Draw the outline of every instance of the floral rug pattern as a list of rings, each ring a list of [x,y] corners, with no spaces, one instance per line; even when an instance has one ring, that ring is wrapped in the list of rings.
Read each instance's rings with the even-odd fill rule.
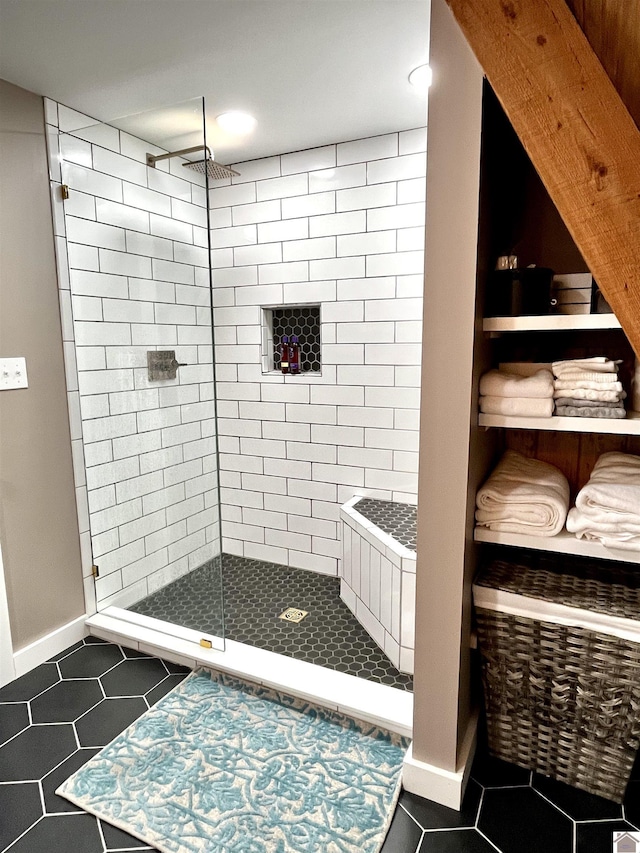
[[[167,853],[357,853],[376,853],[382,845],[399,791],[401,768],[408,741],[400,736],[297,699],[224,675],[201,671],[193,673],[67,780],[56,792],[85,810]]]

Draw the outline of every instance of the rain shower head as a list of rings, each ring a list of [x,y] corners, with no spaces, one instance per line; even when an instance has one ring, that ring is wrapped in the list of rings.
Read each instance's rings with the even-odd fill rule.
[[[207,174],[210,179],[214,180],[218,180],[234,176],[239,176],[240,173],[230,168],[217,163],[210,155],[206,159],[183,163],[183,166],[201,174]]]
[[[155,168],[157,162],[167,159],[192,153],[205,151],[205,159],[193,161],[183,163],[183,166],[201,174],[206,174],[213,180],[218,180],[234,176],[239,176],[240,173],[230,168],[217,163],[213,158],[210,149],[206,146],[200,145],[160,155],[155,155],[147,153],[146,161],[148,166]]]

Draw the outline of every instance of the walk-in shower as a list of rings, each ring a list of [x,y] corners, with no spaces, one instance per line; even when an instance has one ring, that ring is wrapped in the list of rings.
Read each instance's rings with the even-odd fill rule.
[[[425,130],[421,128],[254,161],[232,169],[216,164],[206,142],[202,100],[103,124],[56,104],[57,126],[49,139],[67,198],[55,197],[57,252],[66,265],[60,276],[70,405],[73,419],[78,497],[86,506],[82,533],[87,595],[94,593],[98,614],[89,620],[95,634],[240,673],[326,701],[378,720],[393,706],[406,731],[410,724],[415,558],[385,541],[368,542],[371,524],[344,537],[341,507],[360,494],[372,500],[416,504]],[[295,337],[313,342],[313,369],[288,376],[274,348],[274,318],[284,311]],[[340,579],[341,549],[347,540],[349,574]],[[280,618],[289,607],[307,613],[299,623]]]

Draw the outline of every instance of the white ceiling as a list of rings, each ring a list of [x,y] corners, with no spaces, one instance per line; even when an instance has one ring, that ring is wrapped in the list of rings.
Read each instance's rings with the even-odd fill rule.
[[[205,96],[208,140],[219,162],[229,163],[425,125],[426,101],[407,82],[408,71],[427,60],[429,0],[0,0],[0,77],[106,122]],[[196,143],[182,123],[180,112],[163,109],[157,114],[127,122],[127,130],[171,150]],[[243,141],[224,138],[215,126],[215,116],[231,108],[247,111],[259,121],[255,133]]]

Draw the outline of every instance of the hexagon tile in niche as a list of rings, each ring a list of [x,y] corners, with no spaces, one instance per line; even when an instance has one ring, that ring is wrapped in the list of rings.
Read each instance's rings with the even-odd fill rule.
[[[184,678],[188,669],[88,637],[0,690],[0,853],[114,853],[118,851],[149,851],[153,848],[83,811],[55,794],[55,788]],[[461,811],[455,811],[402,791],[382,853],[612,853],[612,832],[637,832],[640,825],[640,766],[637,762],[622,806],[489,757],[482,736]]]
[[[320,310],[319,306],[299,306],[272,309],[272,318],[274,370],[280,370],[280,343],[283,336],[287,335],[290,340],[293,335],[298,337],[300,348],[300,369],[301,373],[310,372],[321,372],[321,349]]]
[[[340,598],[338,579],[302,569],[225,554],[222,556],[225,612],[224,626],[226,638],[402,689],[412,689],[412,678],[395,668]],[[219,634],[221,625],[219,561],[213,560],[129,608],[135,612],[207,633]],[[297,624],[279,618],[285,609],[292,606],[309,614]]]

